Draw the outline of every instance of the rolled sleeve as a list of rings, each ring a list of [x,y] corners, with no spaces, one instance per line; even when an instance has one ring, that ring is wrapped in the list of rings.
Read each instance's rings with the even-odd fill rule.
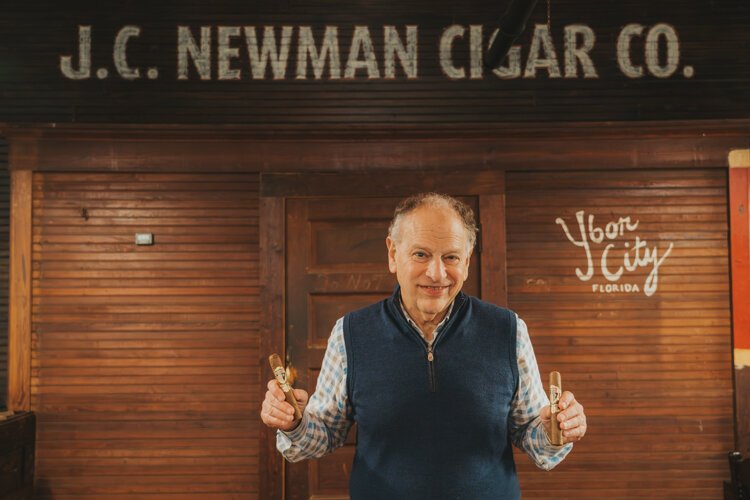
[[[545,470],[550,470],[560,463],[573,448],[572,442],[562,446],[553,445],[550,441],[539,415],[543,407],[550,404],[542,383],[537,363],[526,324],[523,320],[517,317],[517,357],[519,377],[518,391],[511,405],[510,426],[512,441],[519,449],[523,450],[538,467]]]
[[[317,382],[316,389],[304,411],[302,419],[297,427],[289,431],[277,431],[277,448],[288,461],[293,462],[309,458],[318,458],[343,445],[352,423],[349,418],[350,412],[346,387],[347,363],[345,346],[343,336],[343,317],[336,322],[330,337]]]

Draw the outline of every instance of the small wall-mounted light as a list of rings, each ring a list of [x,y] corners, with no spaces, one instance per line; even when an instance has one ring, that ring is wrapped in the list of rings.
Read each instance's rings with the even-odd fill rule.
[[[152,233],[135,233],[135,245],[153,245],[154,242]]]

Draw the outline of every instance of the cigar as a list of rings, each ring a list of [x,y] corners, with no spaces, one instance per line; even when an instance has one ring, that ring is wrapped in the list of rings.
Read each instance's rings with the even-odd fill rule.
[[[550,440],[552,444],[560,446],[564,444],[563,439],[562,431],[560,427],[560,422],[558,422],[557,417],[560,410],[559,404],[562,393],[561,376],[559,372],[554,371],[550,373],[549,391],[550,407],[551,413]]]
[[[302,414],[293,392],[291,385],[287,382],[286,371],[279,355],[274,353],[269,356],[269,362],[277,382],[284,393],[286,401],[294,407],[294,420],[302,419]]]

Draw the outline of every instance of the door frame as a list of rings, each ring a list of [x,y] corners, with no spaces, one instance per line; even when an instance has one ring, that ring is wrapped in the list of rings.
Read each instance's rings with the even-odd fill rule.
[[[498,304],[507,304],[505,191],[505,171],[488,169],[447,172],[416,171],[351,173],[273,173],[261,174],[260,203],[261,300],[262,305],[260,350],[262,354],[276,352],[285,358],[286,334],[285,329],[286,307],[285,285],[286,281],[286,201],[291,198],[304,198],[372,196],[375,188],[378,196],[405,197],[415,192],[414,186],[421,186],[416,190],[426,190],[478,197],[480,230],[476,251],[480,260],[481,275],[480,290],[483,299]],[[285,499],[285,462],[276,449],[276,432],[268,428],[263,428],[260,446],[260,491],[265,493],[264,498]],[[483,242],[491,242],[500,248],[493,252],[482,251]],[[262,372],[271,377],[270,371],[262,367]]]

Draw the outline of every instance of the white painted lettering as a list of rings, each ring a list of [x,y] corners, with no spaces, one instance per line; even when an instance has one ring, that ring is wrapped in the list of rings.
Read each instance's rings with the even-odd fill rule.
[[[211,28],[208,26],[201,27],[200,48],[196,42],[188,26],[178,26],[178,80],[188,80],[188,56],[192,59],[196,69],[202,80],[211,80]]]
[[[624,264],[627,270],[631,272],[637,269],[639,265],[640,255],[640,250],[646,247],[647,243],[645,241],[641,240],[639,236],[636,236],[632,249],[627,241],[624,245],[628,249],[624,255]],[[631,252],[635,251],[634,252],[632,262],[631,260]]]
[[[133,80],[139,78],[140,73],[138,68],[132,68],[128,65],[126,53],[128,40],[132,37],[139,37],[141,29],[137,26],[125,26],[117,34],[113,50],[113,56],[115,67],[120,76],[127,80]]]
[[[320,51],[317,50],[310,26],[304,26],[299,28],[299,35],[297,59],[297,70],[296,79],[307,79],[307,61],[309,56],[313,69],[314,79],[321,79],[325,68],[326,59],[329,59],[329,79],[339,79],[341,76],[341,66],[339,53],[338,32],[337,27],[333,26],[327,26],[324,35]]]
[[[677,34],[674,28],[667,24],[662,23],[654,26],[649,30],[646,38],[645,55],[647,68],[652,75],[658,78],[668,78],[678,69],[680,56],[679,41]],[[662,66],[659,62],[659,42],[662,37],[666,43],[666,63]]]
[[[240,36],[241,30],[239,26],[219,26],[217,39],[218,80],[239,80],[241,76],[241,70],[231,68],[231,60],[239,57],[239,48],[231,46],[231,39]]]
[[[453,43],[456,38],[463,38],[465,31],[465,27],[458,25],[452,25],[444,30],[440,40],[440,46],[439,55],[441,68],[444,74],[449,78],[453,80],[461,79],[465,78],[465,69],[462,67],[458,68],[453,65],[452,52]]]
[[[344,77],[350,79],[355,77],[357,69],[367,69],[368,79],[380,78],[380,74],[369,30],[367,26],[356,26],[354,32],[345,70]],[[359,59],[360,52],[363,52],[364,59]]]
[[[555,50],[547,24],[536,24],[529,53],[524,72],[523,78],[536,78],[536,69],[546,69],[550,78],[560,78],[561,74]]]
[[[286,74],[289,52],[293,30],[292,26],[283,26],[278,50],[273,26],[265,26],[262,45],[259,51],[256,31],[254,26],[247,26],[243,29],[250,62],[252,79],[264,79],[266,74],[269,61],[270,62],[274,80],[284,79]]]
[[[578,62],[583,70],[584,78],[598,78],[598,74],[588,53],[593,49],[595,42],[595,35],[592,29],[586,25],[574,24],[565,26],[565,78],[574,78],[578,77]],[[582,41],[582,45],[578,46],[578,38],[580,34]]]
[[[77,69],[72,68],[72,60],[73,56],[67,55],[60,57],[60,69],[62,73],[66,78],[74,80],[82,80],[90,78],[91,70],[91,26],[78,25],[78,61],[79,65]]]
[[[616,281],[620,278],[624,271],[623,266],[619,267],[615,273],[611,273],[608,268],[607,262],[607,258],[609,251],[616,245],[611,243],[604,248],[602,253],[601,260],[601,265],[602,273],[607,280],[612,281]]]
[[[658,252],[657,247],[653,247],[650,257],[648,253],[648,247],[645,251],[645,263],[642,265],[649,263],[653,264],[653,268],[651,272],[648,276],[644,288],[644,292],[647,296],[651,296],[656,291],[658,284],[658,270],[667,256],[671,253],[674,244],[671,242],[669,246],[662,257],[658,259]]]
[[[600,257],[600,269],[604,278],[611,283],[603,285],[596,283],[592,283],[592,291],[603,293],[641,291],[637,284],[619,283],[625,271],[631,272],[650,265],[651,270],[646,279],[643,290],[646,296],[650,296],[655,293],[658,285],[658,271],[664,260],[672,251],[674,244],[670,242],[668,248],[659,259],[657,246],[649,248],[646,242],[637,235],[632,243],[628,242],[623,243],[624,252],[621,265],[614,270],[611,266],[610,251],[616,249],[618,239],[636,230],[639,225],[639,220],[633,222],[630,217],[620,217],[616,220],[610,221],[602,227],[597,227],[594,223],[594,215],[590,213],[586,219],[586,213],[582,210],[575,213],[579,228],[580,239],[573,238],[563,218],[557,218],[556,223],[561,225],[568,240],[576,246],[584,248],[587,261],[587,272],[582,272],[580,268],[576,268],[576,274],[581,281],[589,281],[594,274],[591,243],[598,245],[607,240]]]
[[[600,244],[604,239],[604,231],[600,228],[594,226],[594,215],[590,214],[588,218],[588,226],[589,236],[592,242],[596,244]]]
[[[470,45],[470,79],[481,79],[483,76],[483,29],[482,25],[470,25],[470,33],[469,37]]]
[[[627,24],[621,31],[618,37],[617,46],[617,58],[618,64],[622,73],[629,78],[638,78],[644,75],[643,66],[634,66],[631,59],[630,48],[633,37],[642,35],[644,27],[639,24]]]
[[[395,78],[396,71],[395,66],[395,56],[397,56],[407,78],[412,79],[417,78],[417,26],[410,25],[406,27],[406,47],[403,45],[395,26],[384,26],[384,75],[386,79],[391,79]]]
[[[564,232],[569,241],[576,246],[584,248],[587,259],[587,270],[585,273],[580,270],[580,268],[576,268],[576,274],[581,281],[588,281],[594,274],[593,261],[589,244],[587,240],[587,236],[584,223],[584,211],[580,211],[576,213],[576,218],[578,222],[581,238],[579,242],[572,236],[565,222],[562,218],[557,218],[556,223],[562,226]]]
[[[620,234],[620,225],[614,221],[607,223],[605,231],[607,238],[611,240],[617,238]]]
[[[592,283],[592,292],[603,294],[606,293],[608,294],[613,293],[637,293],[641,291],[637,283],[607,283],[603,285],[598,283]]]

